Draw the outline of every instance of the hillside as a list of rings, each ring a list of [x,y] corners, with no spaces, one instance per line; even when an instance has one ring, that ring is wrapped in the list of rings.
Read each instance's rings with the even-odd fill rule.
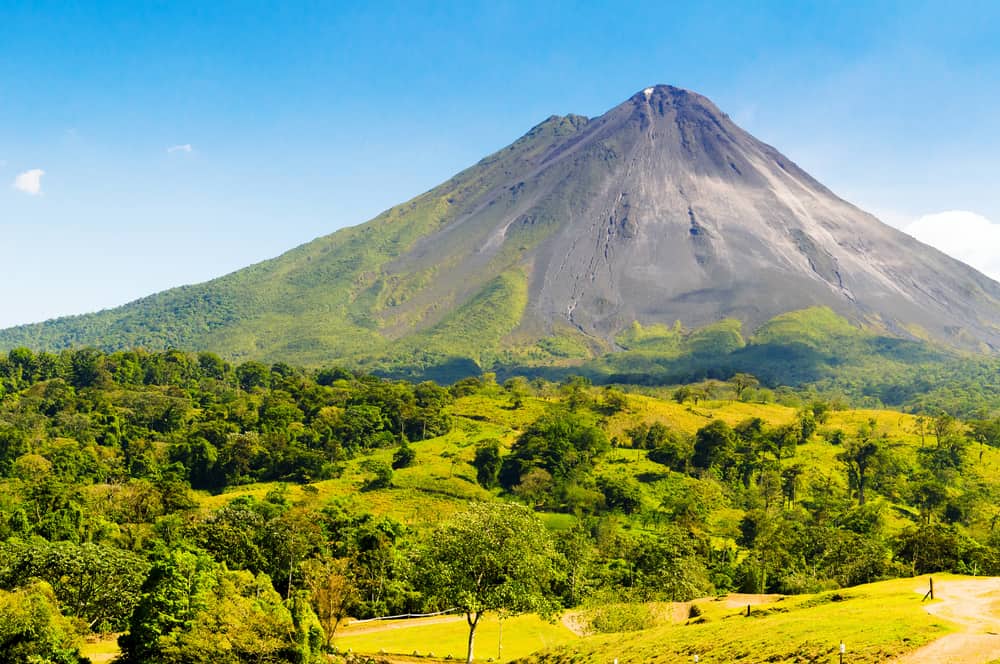
[[[960,662],[988,664],[1000,653],[993,634],[1000,616],[991,605],[1000,594],[999,579],[935,575],[936,601],[921,601],[931,579],[927,576],[866,584],[848,590],[794,596],[733,594],[678,603],[619,604],[616,608],[623,615],[645,615],[649,623],[641,630],[608,634],[573,634],[559,629],[586,619],[587,611],[568,612],[560,625],[548,625],[536,618],[520,617],[510,621],[501,636],[494,620],[485,643],[501,645],[497,661],[537,662],[660,662],[692,661],[695,654],[703,662],[835,661],[841,641],[845,644],[845,661],[873,663],[891,661],[901,664]],[[419,653],[423,661],[449,661],[443,654],[461,651],[465,629],[460,616],[347,625],[338,639],[338,647],[393,662],[404,661],[393,653]]]
[[[843,591],[796,597],[772,597],[762,606],[754,606],[748,618],[743,607],[723,598],[695,602],[700,616],[687,620],[655,626],[622,639],[620,634],[592,637],[517,660],[524,663],[603,662],[616,658],[624,662],[661,662],[690,661],[697,654],[702,662],[811,662],[836,661],[840,643],[845,643],[845,661],[872,663],[888,661],[909,664],[952,662],[991,663],[1000,653],[1000,645],[988,630],[995,629],[1000,616],[991,605],[1000,593],[997,579],[943,576],[934,576],[935,589],[942,599],[933,603],[921,601],[931,579],[925,577],[869,584]]]
[[[132,660],[151,661],[147,653],[209,651],[235,643],[251,657],[288,661],[291,634],[301,652],[318,653],[337,628],[336,615],[363,618],[444,610],[425,571],[433,535],[471,509],[515,509],[535,525],[552,550],[550,582],[543,591],[555,607],[583,611],[588,629],[600,632],[650,628],[642,606],[735,592],[825,595],[826,612],[853,611],[852,599],[874,596],[856,585],[929,573],[1000,574],[1000,543],[995,526],[1000,478],[1000,419],[958,420],[950,416],[850,409],[806,393],[760,389],[749,376],[642,392],[593,387],[577,378],[559,384],[515,378],[498,385],[490,375],[445,386],[391,381],[334,368],[317,371],[249,362],[233,367],[212,354],[123,352],[109,355],[84,350],[54,355],[16,351],[0,358],[0,615],[37,602],[30,633],[11,634],[28,648],[42,633],[64,645],[93,632],[128,632],[119,643]],[[768,641],[771,654],[793,642],[803,624],[783,607],[819,607],[803,597],[780,605],[772,612],[788,638]],[[706,610],[706,625],[671,643],[713,642],[726,617]],[[868,638],[874,653],[889,653],[884,636],[866,638],[859,623],[852,644]],[[603,636],[581,646],[586,657],[605,657]],[[630,639],[639,652],[656,646],[654,636]],[[329,613],[330,592],[343,598],[343,614]],[[830,642],[808,644],[809,653],[828,653]],[[901,613],[916,601],[895,595]]]
[[[790,312],[823,308],[879,338],[932,343],[943,348],[990,352],[1000,345],[1000,284],[875,219],[837,197],[776,150],[750,136],[703,96],[664,85],[641,91],[600,117],[552,116],[509,145],[428,192],[387,211],[370,222],[323,237],[270,260],[206,283],[167,291],[108,311],[0,331],[0,350],[20,347],[54,350],[88,345],[110,350],[136,347],[206,349],[233,360],[285,361],[316,366],[334,361],[375,369],[451,379],[512,366],[558,366],[616,352],[636,322],[644,329],[682,327],[694,331],[739,323],[743,336],[774,337],[777,318]]]

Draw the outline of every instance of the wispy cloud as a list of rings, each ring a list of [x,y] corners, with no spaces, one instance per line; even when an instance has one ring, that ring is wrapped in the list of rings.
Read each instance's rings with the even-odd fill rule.
[[[917,239],[938,249],[974,267],[995,280],[1000,281],[1000,225],[976,213],[962,210],[952,210],[923,216],[905,227],[905,231]]]
[[[45,175],[45,171],[40,169],[32,169],[16,176],[12,186],[16,189],[30,195],[41,195],[41,177]]]
[[[193,150],[193,146],[190,144],[182,144],[178,145],[175,145],[167,148],[167,153],[177,153],[175,152],[191,153]]]

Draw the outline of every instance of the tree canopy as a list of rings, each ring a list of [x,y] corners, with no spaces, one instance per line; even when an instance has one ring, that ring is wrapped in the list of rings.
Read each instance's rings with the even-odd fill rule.
[[[507,614],[534,612],[548,615],[557,607],[554,584],[560,573],[559,557],[543,524],[529,509],[513,503],[475,503],[459,513],[431,534],[421,558],[424,591],[443,608],[457,608],[465,613],[469,626],[467,663],[472,661],[476,628],[484,613],[501,611]]]

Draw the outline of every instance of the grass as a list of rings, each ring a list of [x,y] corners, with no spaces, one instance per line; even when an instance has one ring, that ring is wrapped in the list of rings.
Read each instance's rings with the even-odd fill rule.
[[[113,635],[91,636],[84,641],[80,647],[80,654],[91,660],[92,664],[102,664],[114,660],[120,653],[117,641],[118,635],[112,634]]]
[[[702,617],[682,624],[671,624],[639,632],[595,636],[537,653],[522,660],[525,664],[604,663],[616,658],[623,662],[667,662],[690,661],[696,653],[704,663],[740,661],[745,664],[764,662],[833,662],[840,641],[845,643],[852,663],[880,662],[921,646],[951,631],[951,626],[925,612],[918,589],[927,585],[926,577],[881,582],[839,591],[788,598],[754,608],[748,619],[742,609],[726,608],[723,604],[710,601],[701,602]]]
[[[360,631],[371,628],[371,623],[340,629],[334,643],[341,652],[350,649],[356,653],[376,654],[380,652],[409,655],[415,652],[440,658],[450,656],[464,659],[468,635],[468,625],[463,616],[447,622],[430,622],[434,619],[418,619],[407,621],[389,621],[378,624],[380,631]],[[561,624],[547,622],[533,615],[522,615],[503,620],[500,662],[525,657],[538,650],[574,642],[580,638]],[[496,615],[486,614],[476,631],[476,659],[484,661],[488,658],[497,659],[500,641],[500,625]]]

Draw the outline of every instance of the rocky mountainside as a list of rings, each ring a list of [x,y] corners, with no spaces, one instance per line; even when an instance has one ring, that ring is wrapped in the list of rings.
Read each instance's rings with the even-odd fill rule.
[[[319,363],[379,356],[399,358],[419,355],[427,362],[466,361],[483,365],[514,355],[539,360],[564,355],[568,343],[576,352],[595,353],[616,349],[616,336],[635,322],[697,328],[731,317],[751,331],[779,314],[816,306],[828,307],[854,324],[893,336],[930,340],[958,348],[990,351],[1000,347],[1000,285],[973,269],[917,241],[842,200],[777,151],[740,128],[703,96],[668,85],[644,89],[598,118],[552,116],[513,143],[436,188],[361,225],[332,233],[274,259],[203,284],[171,290],[104,312],[0,331],[0,348],[93,345],[111,349],[133,346],[209,349],[229,357]]]

